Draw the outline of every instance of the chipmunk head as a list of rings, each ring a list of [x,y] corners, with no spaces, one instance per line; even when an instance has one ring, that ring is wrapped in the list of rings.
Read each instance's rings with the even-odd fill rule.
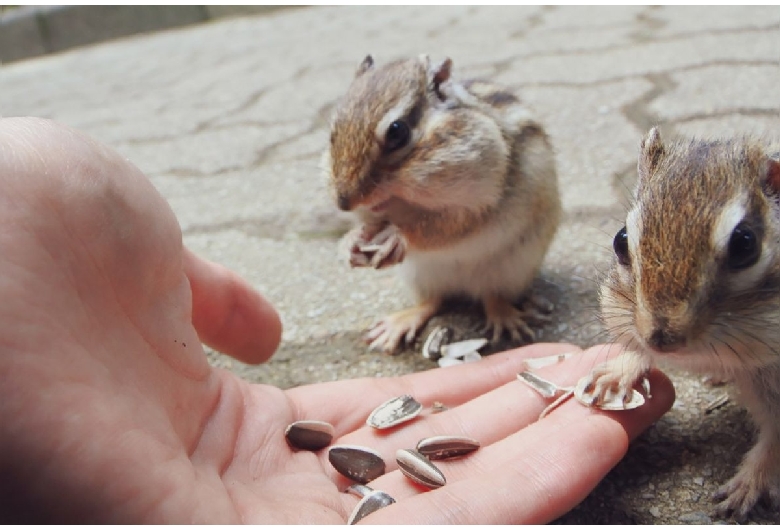
[[[606,324],[626,343],[655,353],[716,356],[722,364],[759,361],[746,345],[755,343],[756,329],[768,324],[761,315],[762,301],[780,299],[780,270],[778,266],[780,238],[780,162],[770,158],[759,144],[745,141],[715,141],[681,140],[664,143],[657,129],[652,129],[642,142],[638,166],[639,178],[634,206],[627,215],[626,226],[616,233],[613,243],[616,259],[602,290],[602,315]]]
[[[353,82],[337,109],[331,128],[330,143],[331,178],[339,208],[348,211],[370,200],[385,171],[399,165],[421,137],[418,126],[428,105],[443,100],[438,91],[440,84],[449,79],[451,63],[449,59],[432,68],[427,56],[393,62],[377,69],[370,54],[359,65]]]
[[[331,129],[330,144],[330,166],[331,180],[339,209],[351,210],[362,204],[375,206],[387,197],[377,197],[376,190],[385,173],[401,163],[420,139],[419,124],[427,107],[443,99],[439,92],[439,86],[449,78],[451,62],[449,58],[433,68],[426,56],[392,62],[380,68],[376,67],[371,56],[367,56],[359,66],[353,81],[337,108]]]

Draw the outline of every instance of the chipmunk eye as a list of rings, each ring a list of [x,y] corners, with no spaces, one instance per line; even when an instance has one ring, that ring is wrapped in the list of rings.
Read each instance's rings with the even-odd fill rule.
[[[761,250],[761,245],[754,231],[749,228],[743,221],[737,225],[731,235],[728,248],[728,266],[733,270],[740,270],[751,266],[757,262],[760,256]]]
[[[385,141],[385,150],[390,153],[407,145],[411,136],[409,126],[402,120],[396,120],[390,124],[387,131]]]
[[[626,227],[622,227],[616,234],[613,241],[613,248],[620,264],[626,266],[630,265],[630,258],[628,246],[628,239]]]

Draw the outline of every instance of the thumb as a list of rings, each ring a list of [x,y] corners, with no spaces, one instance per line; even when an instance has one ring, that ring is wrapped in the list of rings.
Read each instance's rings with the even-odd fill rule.
[[[276,349],[281,339],[282,325],[278,314],[272,306],[244,280],[231,271],[221,266],[198,257],[187,249],[184,249],[184,270],[189,279],[192,292],[192,322],[202,342],[245,363],[255,364],[267,361]]]

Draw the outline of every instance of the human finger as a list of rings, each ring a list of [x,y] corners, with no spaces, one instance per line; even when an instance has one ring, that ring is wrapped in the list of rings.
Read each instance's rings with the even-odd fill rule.
[[[192,292],[192,321],[201,340],[208,345],[245,363],[259,363],[268,360],[276,349],[280,341],[282,328],[279,316],[271,304],[267,301],[245,281],[231,271],[217,264],[204,260],[185,248],[184,255],[184,269],[189,279]]]
[[[450,407],[454,407],[514,380],[518,372],[524,370],[524,359],[569,353],[580,354],[580,348],[567,344],[534,344],[522,348],[493,354],[476,363],[471,363],[452,367],[435,369],[394,378],[365,378],[302,386],[287,390],[287,394],[296,405],[297,419],[314,419],[328,422],[334,425],[337,437],[345,435],[365,426],[366,419],[373,409],[388,399],[408,394],[427,407],[438,401]],[[582,368],[583,376],[588,366],[592,367],[592,360],[590,364]]]
[[[674,391],[669,380],[658,371],[650,377],[654,396],[646,405],[630,411],[606,412],[587,408],[573,401],[565,404],[546,417],[464,458],[436,463],[446,476],[449,484],[439,489],[428,491],[412,483],[397,470],[389,473],[370,483],[371,487],[388,492],[399,503],[392,509],[381,510],[365,522],[381,523],[451,524],[546,523],[576,506],[623,457],[630,441],[671,407],[674,400]],[[494,418],[499,423],[504,418]]]

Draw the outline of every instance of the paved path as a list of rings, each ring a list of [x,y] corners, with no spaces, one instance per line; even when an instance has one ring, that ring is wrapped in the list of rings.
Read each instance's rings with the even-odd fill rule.
[[[452,57],[457,76],[488,76],[518,88],[540,116],[555,145],[565,213],[563,225],[547,259],[539,288],[557,304],[556,321],[542,328],[541,340],[589,345],[603,338],[595,317],[595,278],[609,258],[611,238],[620,226],[634,181],[637,144],[648,127],[659,123],[664,134],[730,135],[748,133],[780,135],[780,8],[694,8],[658,7],[597,8],[369,8],[347,7],[291,10],[265,16],[231,19],[83,48],[0,67],[0,116],[33,115],[53,118],[85,131],[120,151],[146,172],[180,217],[186,244],[200,254],[231,267],[252,281],[280,309],[285,327],[282,346],[272,362],[262,367],[246,367],[210,351],[211,360],[252,380],[285,386],[364,375],[392,375],[433,366],[419,356],[419,345],[395,358],[367,352],[359,337],[374,317],[405,306],[410,300],[392,271],[348,270],[336,260],[336,241],[349,224],[332,206],[317,164],[327,141],[329,112],[350,81],[356,63],[369,51],[379,61],[426,52],[435,58]],[[701,410],[720,391],[677,373],[678,400],[673,411],[636,442],[625,459],[583,504],[561,520],[568,523],[710,523],[710,494],[731,475],[751,440],[747,415],[731,404],[707,416]],[[433,322],[454,325],[460,335],[474,334],[481,318],[470,308],[457,308]],[[753,520],[780,522],[775,515]]]

